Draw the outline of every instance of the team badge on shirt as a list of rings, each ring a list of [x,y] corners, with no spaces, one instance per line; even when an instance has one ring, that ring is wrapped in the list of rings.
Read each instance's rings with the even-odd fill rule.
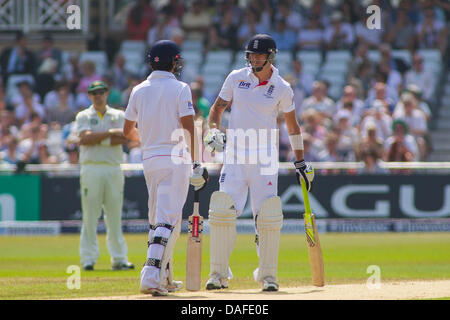
[[[98,123],[98,119],[96,118],[91,118],[90,120],[90,124],[93,125],[97,125]]]
[[[270,87],[268,89],[267,93],[263,95],[266,96],[268,98],[274,99],[273,98],[272,94],[274,89],[274,85],[270,85]]]

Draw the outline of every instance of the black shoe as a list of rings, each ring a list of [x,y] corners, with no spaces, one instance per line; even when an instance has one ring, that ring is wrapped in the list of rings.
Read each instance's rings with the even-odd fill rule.
[[[128,262],[124,263],[115,264],[112,266],[112,270],[116,270],[114,271],[121,270],[130,270],[135,268],[133,263]]]
[[[87,265],[83,266],[83,270],[88,271],[93,271],[94,269],[94,265],[92,264]]]

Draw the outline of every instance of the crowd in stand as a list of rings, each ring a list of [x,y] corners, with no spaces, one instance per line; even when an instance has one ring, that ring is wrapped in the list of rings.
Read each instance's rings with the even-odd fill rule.
[[[305,161],[365,161],[367,172],[383,172],[378,161],[417,161],[426,160],[431,147],[428,130],[437,78],[423,67],[423,58],[416,49],[438,49],[444,58],[447,52],[450,5],[444,1],[428,0],[419,1],[403,0],[394,8],[389,1],[365,1],[347,0],[337,1],[334,7],[326,1],[313,1],[310,6],[302,5],[302,1],[248,0],[246,6],[240,6],[240,1],[220,1],[194,0],[188,5],[185,1],[171,0],[161,7],[157,7],[152,1],[138,0],[129,9],[126,22],[127,40],[143,41],[149,46],[161,39],[172,39],[181,46],[185,40],[200,40],[205,53],[215,50],[242,50],[248,39],[255,33],[269,33],[276,41],[280,50],[296,53],[303,50],[319,50],[324,56],[328,50],[350,50],[352,54],[345,86],[336,100],[329,95],[329,83],[317,75],[307,73],[300,60],[295,59],[284,76],[293,88],[297,112],[304,136]],[[88,60],[80,63],[78,53],[69,53],[68,63],[62,64],[62,51],[54,47],[51,35],[44,36],[41,50],[33,52],[27,48],[27,36],[19,32],[14,45],[0,53],[0,163],[78,163],[78,143],[74,128],[74,118],[77,112],[91,105],[87,95],[87,87],[91,82],[101,79],[109,85],[108,104],[112,107],[125,109],[132,88],[145,78],[152,70],[137,75],[127,71],[125,57],[119,53],[114,53],[114,59],[103,74],[99,74],[94,63]],[[189,81],[198,120],[206,118],[218,92],[204,91],[204,78],[195,74]],[[366,25],[366,7],[371,4],[377,4],[382,10],[382,28],[369,30]],[[280,161],[289,161],[293,159],[285,126],[280,115]],[[138,145],[131,143],[124,147],[126,162],[140,162]],[[405,49],[412,51],[412,63],[393,57],[392,50]],[[10,95],[8,78],[18,74],[33,75],[16,83]],[[372,61],[368,55],[369,50],[379,50],[380,61]]]

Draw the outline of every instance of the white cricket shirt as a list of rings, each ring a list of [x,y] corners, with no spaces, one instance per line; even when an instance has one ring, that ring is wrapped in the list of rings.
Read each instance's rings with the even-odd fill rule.
[[[191,91],[188,85],[184,82],[178,81],[172,73],[164,71],[153,71],[148,78],[134,88],[131,93],[127,108],[125,112],[125,119],[137,122],[138,131],[141,142],[141,147],[144,160],[157,156],[171,156],[175,146],[184,145],[183,149],[186,150],[187,146],[184,140],[174,140],[173,135],[179,137],[177,134],[182,129],[180,118],[186,116],[195,114],[192,99]],[[182,154],[186,157],[186,152]]]
[[[241,129],[245,131],[249,129],[255,129],[257,133],[261,129],[267,129],[269,133],[273,129],[277,130],[277,117],[279,112],[287,113],[295,110],[295,105],[293,101],[293,91],[290,86],[290,84],[279,75],[278,69],[272,66],[273,73],[270,79],[260,84],[258,79],[253,73],[250,67],[246,67],[241,69],[232,71],[227,77],[219,94],[220,98],[226,101],[232,101],[228,129]],[[272,141],[268,136],[266,144],[258,142],[257,149],[278,147],[270,142]],[[238,140],[235,144],[238,149],[255,149],[247,143],[243,145]],[[230,140],[227,130],[227,145]]]

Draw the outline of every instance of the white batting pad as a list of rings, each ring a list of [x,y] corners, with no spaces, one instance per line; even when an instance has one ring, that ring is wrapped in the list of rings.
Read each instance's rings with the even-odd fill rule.
[[[280,197],[276,196],[277,197],[272,197],[264,201],[257,216],[256,224],[259,237],[259,266],[254,275],[256,281],[261,281],[266,277],[271,277],[276,280],[280,233],[283,222],[282,206]]]
[[[167,282],[171,283],[173,280],[173,251],[177,240],[181,231],[181,220],[180,218],[174,227],[166,245],[163,256],[162,255],[160,274],[160,284],[164,286]],[[167,263],[169,266],[168,270],[166,270]]]
[[[210,201],[209,217],[210,237],[210,275],[215,274],[224,279],[229,278],[229,259],[236,240],[236,211],[233,199],[230,195],[224,192],[217,191],[212,194]]]

